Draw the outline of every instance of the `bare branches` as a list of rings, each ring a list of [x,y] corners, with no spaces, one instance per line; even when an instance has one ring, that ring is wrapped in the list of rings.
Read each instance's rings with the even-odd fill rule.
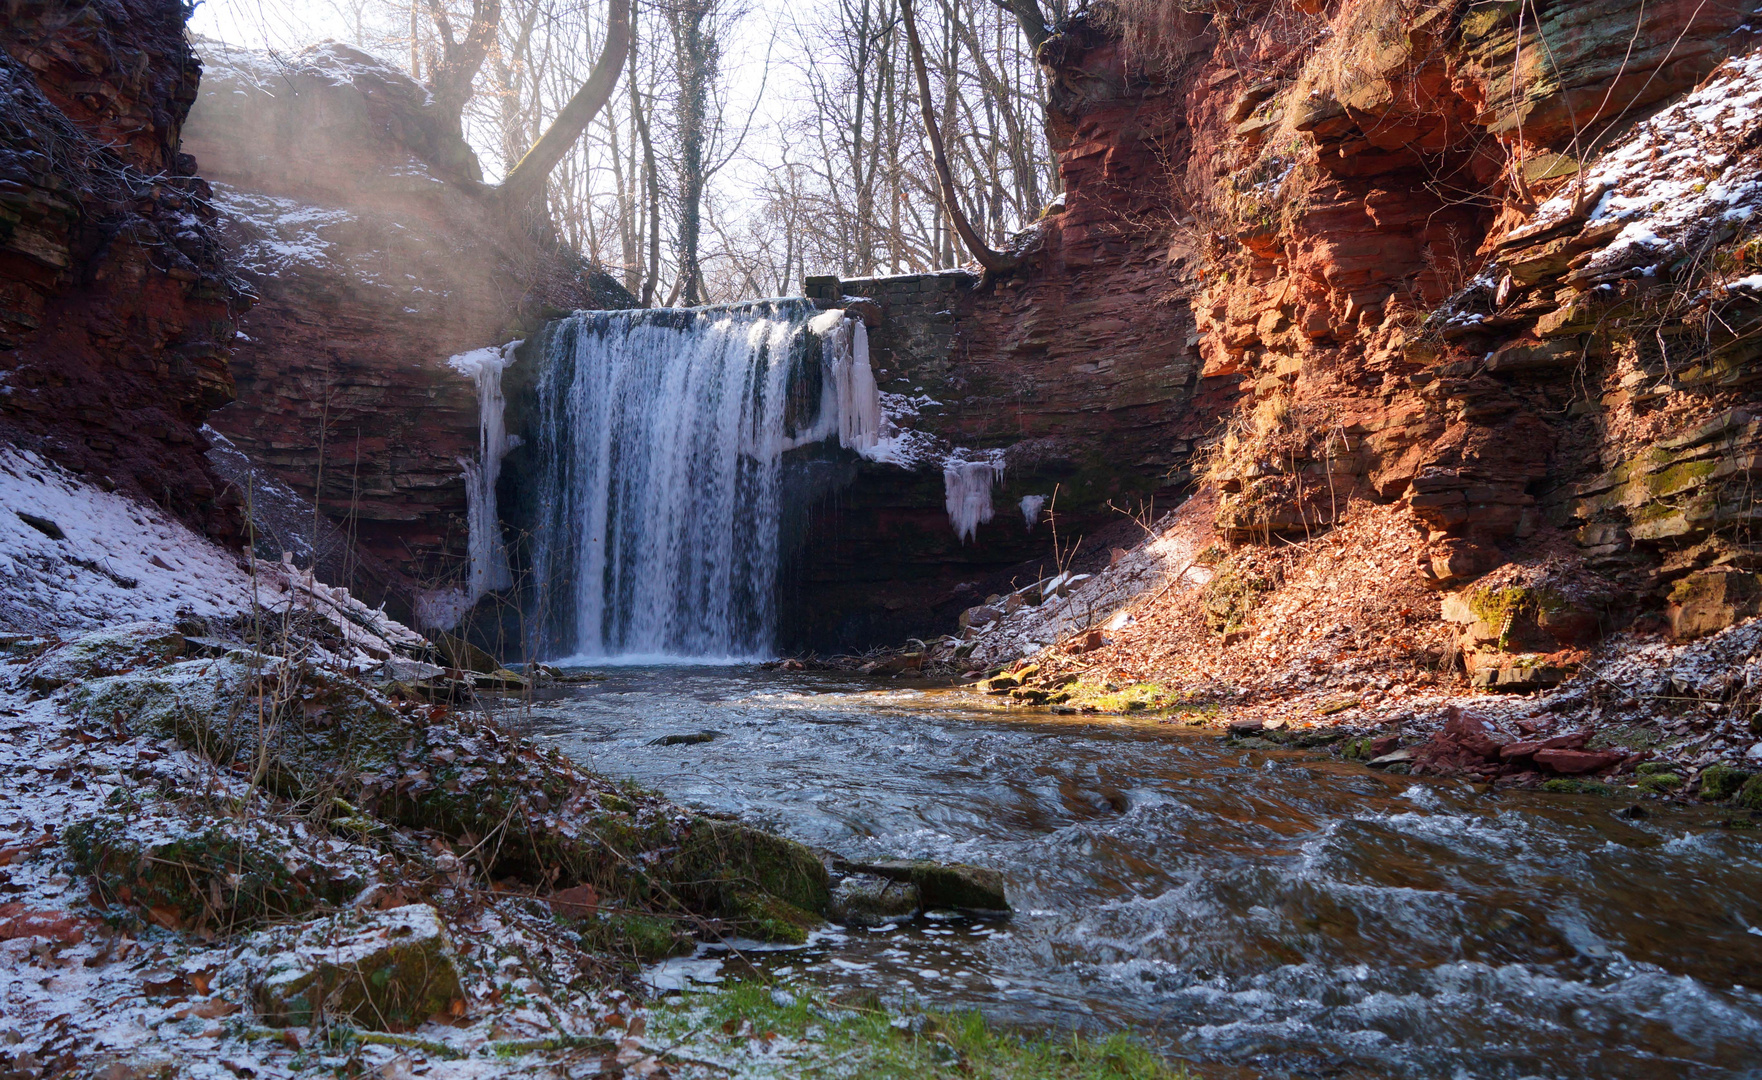
[[[1021,261],[1018,257],[994,251],[985,244],[972,227],[961,207],[935,116],[929,81],[910,0],[900,0],[910,55],[919,91],[921,109],[939,183],[944,212],[968,249],[988,272],[1002,272],[1015,268]]]
[[[610,98],[625,62],[631,39],[631,0],[610,0],[606,39],[600,56],[585,82],[558,114],[549,127],[494,190],[494,197],[510,212],[520,211],[542,191],[546,179],[585,131]]]
[[[438,58],[431,59],[429,85],[438,106],[457,131],[461,129],[463,109],[472,96],[474,81],[497,37],[501,16],[501,0],[473,0],[471,17],[463,39],[456,39],[451,22],[441,0],[424,0],[441,40],[442,50]]]

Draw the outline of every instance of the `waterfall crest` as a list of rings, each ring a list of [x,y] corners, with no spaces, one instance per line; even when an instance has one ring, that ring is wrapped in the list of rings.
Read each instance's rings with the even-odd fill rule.
[[[534,651],[552,657],[750,658],[769,654],[774,643],[781,512],[781,460],[784,450],[837,436],[845,446],[879,439],[880,409],[865,351],[856,364],[860,325],[837,311],[819,315],[806,300],[779,300],[701,309],[577,313],[553,325],[537,387],[536,456],[541,471],[531,560],[537,584]]]

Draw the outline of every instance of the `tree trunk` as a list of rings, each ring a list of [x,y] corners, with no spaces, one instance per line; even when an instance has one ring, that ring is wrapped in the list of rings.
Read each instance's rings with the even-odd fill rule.
[[[601,54],[584,83],[559,112],[551,124],[491,194],[508,213],[519,213],[543,191],[547,177],[585,131],[610,98],[622,70],[631,41],[631,0],[611,0],[608,11],[606,40]]]
[[[1020,265],[1020,258],[992,250],[975,231],[961,209],[937,121],[926,67],[910,0],[901,0],[901,11],[904,18],[909,50],[919,90],[921,108],[939,183],[943,208],[949,223],[975,258],[987,272],[996,273],[1011,270]]]

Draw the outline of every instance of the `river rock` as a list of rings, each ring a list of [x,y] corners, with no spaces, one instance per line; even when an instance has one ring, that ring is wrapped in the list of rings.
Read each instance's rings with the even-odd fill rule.
[[[873,874],[859,873],[847,876],[834,888],[828,913],[833,920],[848,926],[874,926],[910,918],[922,907],[919,888],[909,881],[901,881]]]
[[[852,868],[858,872],[916,885],[922,904],[926,907],[994,911],[1010,911],[1010,906],[1005,895],[1003,874],[994,870],[953,863],[942,863],[926,860],[884,860],[876,862],[857,864]]]
[[[707,743],[724,734],[713,730],[703,730],[696,732],[668,734],[649,741],[648,745],[655,746],[665,746],[688,745]]]
[[[381,677],[389,681],[398,682],[421,682],[439,678],[445,675],[447,669],[423,661],[394,656],[384,662],[381,668]]]
[[[446,1010],[462,993],[454,950],[435,909],[418,903],[380,912],[356,912],[317,921],[302,932],[296,947],[277,951],[257,994],[264,1023],[274,1027],[310,1026],[321,1017],[349,1021],[374,1030],[407,1030]]]

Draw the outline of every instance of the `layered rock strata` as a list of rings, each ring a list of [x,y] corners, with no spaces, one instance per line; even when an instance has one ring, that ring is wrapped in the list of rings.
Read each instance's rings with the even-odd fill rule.
[[[280,62],[258,53],[204,41],[207,72],[185,136],[186,147],[205,160],[229,248],[257,297],[232,358],[239,400],[212,418],[214,426],[257,466],[336,522],[363,553],[356,563],[385,569],[349,583],[408,617],[413,594],[451,584],[463,573],[467,552],[465,464],[479,456],[479,407],[476,386],[447,365],[449,356],[521,337],[553,312],[580,307],[626,307],[635,303],[617,283],[542,235],[530,235],[489,212],[476,196],[482,176],[469,146],[443,122],[424,88],[398,70],[346,45],[326,42]]]
[[[221,505],[216,483],[205,466],[200,428],[208,411],[232,398],[233,388],[225,357],[242,301],[222,254],[210,192],[178,140],[202,70],[183,37],[184,9],[174,0],[100,0],[76,6],[30,2],[9,4],[0,48],[0,186],[0,431],[106,486],[155,503],[219,535],[236,531],[236,517]]]

